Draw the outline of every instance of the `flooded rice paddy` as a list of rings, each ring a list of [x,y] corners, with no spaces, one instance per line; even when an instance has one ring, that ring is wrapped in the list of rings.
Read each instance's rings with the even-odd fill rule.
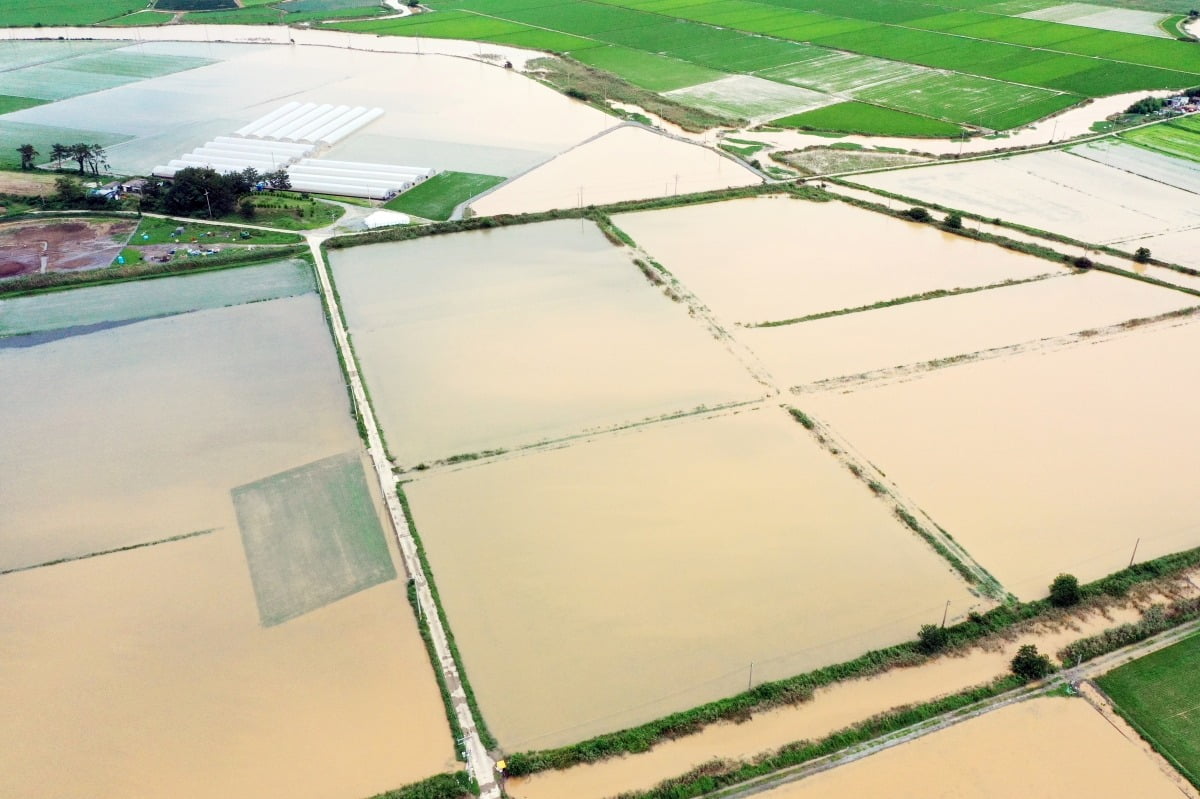
[[[0,337],[124,322],[300,295],[312,292],[315,286],[311,266],[301,259],[286,259],[280,261],[240,268],[76,289],[0,300]]]
[[[908,381],[869,385],[851,393],[806,394],[797,404],[829,424],[952,535],[1010,591],[1025,599],[1044,595],[1053,576],[1066,571],[1087,582],[1126,567],[1134,555],[1142,560],[1200,545],[1200,532],[1195,523],[1200,501],[1180,475],[1200,466],[1189,418],[1196,377],[1190,354],[1200,343],[1200,327],[1190,319],[1136,328],[1063,348],[1034,349],[1015,356],[968,363],[926,373]]]
[[[334,599],[269,629],[263,627],[231,490],[336,455],[352,466],[360,449],[336,357],[315,294],[93,328],[75,328],[35,346],[0,348],[2,465],[0,559],[0,632],[7,654],[0,664],[0,702],[10,715],[0,729],[0,768],[13,795],[111,797],[169,795],[191,799],[260,795],[358,799],[452,767],[453,751],[441,701],[400,580],[394,578]],[[379,498],[360,495],[356,508],[374,515]]]
[[[1149,317],[1200,304],[1200,298],[1100,272],[1073,275],[1064,271],[1061,275],[1032,282],[777,327],[738,330],[737,337],[759,355],[778,381],[794,386],[832,378],[1018,344],[1117,324],[1132,318]]]
[[[1172,799],[1181,795],[1177,786],[1137,744],[1112,725],[1084,699],[1055,697],[1030,700],[1003,708],[843,766],[761,794],[766,799],[812,799],[836,796],[883,796],[928,799],[1006,799],[1017,796],[1033,799],[1053,799],[1064,796],[1085,796],[1118,799],[1135,796],[1150,799]]]
[[[634,724],[746,689],[747,683],[782,678],[911,637],[921,624],[939,619],[948,598],[957,614],[978,603],[947,565],[780,408],[766,407],[711,417],[696,417],[607,435],[572,446],[419,477],[405,487],[469,675],[489,725],[508,751],[553,746]]]
[[[476,61],[444,56],[365,52],[343,49],[349,37],[343,35],[337,49],[326,46],[155,42],[128,46],[128,51],[160,57],[207,57],[216,63],[8,114],[4,121],[69,129],[84,129],[135,137],[130,141],[106,149],[111,166],[117,173],[146,174],[154,167],[268,113],[288,100],[382,107],[385,115],[321,156],[337,159],[415,165],[499,175],[515,175],[612,126],[612,118],[509,70]],[[402,75],[396,80],[379,80],[384,75]],[[175,35],[198,34],[189,27]],[[63,51],[79,44],[62,42]]]
[[[715,758],[747,760],[792,741],[817,740],[895,707],[923,703],[988,682],[1009,672],[1010,661],[1021,645],[1033,643],[1043,652],[1053,653],[1075,640],[1142,617],[1137,607],[1133,605],[1099,612],[1079,610],[1060,623],[1038,625],[1003,642],[991,642],[963,653],[947,654],[918,667],[893,669],[875,676],[833,684],[818,689],[810,701],[756,712],[749,720],[713,724],[695,734],[660,743],[647,752],[508,781],[507,791],[519,799],[557,799],[566,795],[578,799],[602,799],[644,787],[687,772]],[[1194,596],[1199,592],[1183,584],[1184,596]],[[1141,601],[1167,601],[1165,597],[1155,594]]]
[[[648,282],[624,251],[613,246],[592,223],[573,220],[458,234],[331,252],[331,260],[353,341],[392,453],[404,466],[486,450],[519,446],[716,404],[752,400],[766,392],[710,332]]]
[[[775,196],[618,215],[613,221],[725,321],[748,324],[784,320],[910,296],[933,290],[980,286],[1060,272],[1062,268],[1043,260],[948,234],[926,225],[898,220],[836,201],[820,203]]]
[[[1200,227],[1200,210],[1193,193],[1063,151],[1035,153],[972,163],[910,169],[857,177],[856,182],[910,197],[1070,236],[1084,241],[1101,244],[1112,243],[1129,252],[1137,248],[1141,239]],[[1182,251],[1176,261],[1185,266],[1200,266],[1197,256]]]
[[[532,212],[662,197],[760,183],[759,177],[737,161],[700,146],[683,142],[634,126],[622,126],[598,138],[584,143],[531,172],[523,175],[474,202],[471,207],[479,215]]]

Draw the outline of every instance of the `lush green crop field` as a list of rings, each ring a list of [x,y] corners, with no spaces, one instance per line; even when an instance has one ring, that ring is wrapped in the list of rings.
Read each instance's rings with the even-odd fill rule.
[[[146,11],[144,12],[135,12],[125,16],[106,21],[100,24],[109,27],[123,27],[156,26],[162,25],[172,21],[173,13],[164,12]]]
[[[858,102],[847,102],[816,109],[776,120],[771,124],[784,127],[803,128],[872,135],[892,135],[918,137],[944,137],[957,135],[962,130],[959,126],[937,120]]]
[[[936,72],[879,86],[858,93],[859,98],[917,114],[950,121],[962,121],[975,125],[1001,130],[1027,123],[1077,103],[1080,98],[1039,89],[964,75],[945,76]]]
[[[5,2],[0,13],[0,26],[11,27],[42,25],[88,25],[121,16],[146,7],[146,0],[88,0],[84,2],[77,0],[29,0],[25,2]]]
[[[1193,161],[1200,162],[1200,121],[1190,118],[1179,122],[1187,122],[1187,126],[1173,122],[1165,123],[1130,131],[1120,135],[1125,139],[1139,145],[1168,155]]]
[[[720,79],[726,74],[684,61],[650,54],[642,51],[610,45],[570,51],[570,55],[583,63],[620,75],[633,84],[652,91],[668,91]]]
[[[1125,715],[1138,727],[1140,732],[1196,786],[1200,788],[1200,635],[1194,635],[1188,639],[1128,664],[1100,678],[1097,682]]]
[[[478,39],[567,53],[651,91],[670,91],[710,73],[746,74],[948,121],[1002,129],[1031,121],[1091,97],[1151,88],[1181,88],[1200,83],[1200,48],[1171,40],[1008,16],[1054,4],[1048,0],[937,0],[936,5],[916,0],[636,0],[430,0],[438,12],[401,20],[345,24],[337,27],[381,33]],[[935,74],[927,70],[946,70],[957,74]]]
[[[46,101],[41,99],[15,96],[5,95],[0,95],[0,115],[35,106],[45,103]]]
[[[389,201],[386,208],[430,220],[444,221],[449,219],[456,206],[506,180],[502,177],[462,172],[443,172]]]

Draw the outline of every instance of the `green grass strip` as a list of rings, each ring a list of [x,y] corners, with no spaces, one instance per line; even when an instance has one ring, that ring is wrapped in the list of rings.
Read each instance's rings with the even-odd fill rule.
[[[96,286],[136,280],[219,270],[292,257],[304,259],[310,257],[307,246],[267,247],[233,251],[227,250],[219,255],[200,258],[177,259],[164,263],[146,261],[101,269],[76,272],[56,272],[29,275],[0,282],[0,297],[24,296],[47,291],[65,290],[82,286]]]
[[[664,781],[650,790],[622,794],[620,799],[686,799],[703,796],[717,790],[733,786],[786,769],[796,767],[928,721],[949,713],[965,713],[980,703],[1021,687],[1024,683],[1016,676],[1008,676],[986,685],[973,688],[930,702],[888,712],[833,733],[815,742],[805,740],[788,744],[770,755],[747,762],[724,763],[720,761],[711,762],[678,777]]]
[[[448,622],[425,550],[417,529],[416,521],[403,488],[403,482],[398,482],[396,488],[399,501],[405,514],[428,585],[444,630],[449,649],[457,667],[460,681],[467,700],[475,719],[477,731],[484,746],[490,749],[496,748],[498,744],[488,727],[479,707],[474,693],[469,681],[451,628]],[[449,694],[445,693],[448,714],[450,715],[452,728],[457,726],[449,700]],[[430,653],[435,671],[440,674],[441,670],[435,654],[431,648]],[[461,737],[461,730],[455,737]]]
[[[505,181],[504,177],[472,173],[447,171],[440,173],[389,201],[383,206],[388,209],[435,221],[447,221],[458,205]]]
[[[156,540],[88,553],[81,555],[64,557],[36,564],[0,570],[0,575],[4,575],[48,567],[70,562],[82,560],[180,541],[213,533],[218,528],[212,528],[172,536]]]
[[[448,774],[439,774],[416,783],[375,795],[369,799],[464,799],[477,795],[478,789],[465,771]]]

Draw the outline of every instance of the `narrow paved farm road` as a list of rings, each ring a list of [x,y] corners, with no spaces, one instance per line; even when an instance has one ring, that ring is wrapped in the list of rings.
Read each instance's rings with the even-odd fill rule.
[[[377,423],[367,397],[348,338],[321,248],[323,241],[330,236],[326,233],[306,233],[305,237],[313,256],[321,294],[329,316],[335,342],[345,365],[354,404],[368,437],[368,449],[402,555],[406,572],[415,585],[419,611],[427,622],[442,675],[450,694],[453,709],[463,733],[463,739],[455,743],[465,751],[468,769],[479,783],[481,799],[499,799],[501,794],[495,779],[495,765],[480,738],[472,711],[465,694],[457,667],[449,647],[448,640],[419,557],[408,519],[398,498],[394,475],[384,447]]]

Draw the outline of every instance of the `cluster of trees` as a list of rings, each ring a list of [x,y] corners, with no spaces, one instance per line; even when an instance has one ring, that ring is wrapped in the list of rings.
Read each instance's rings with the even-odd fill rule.
[[[274,190],[286,190],[291,188],[289,176],[283,169],[263,174],[250,167],[241,172],[222,174],[210,168],[196,167],[182,169],[176,173],[168,188],[156,183],[153,189],[148,185],[144,195],[151,205],[157,204],[167,213],[179,215],[207,214],[213,217],[221,217],[233,212],[240,198],[250,193],[260,186]]]
[[[54,163],[56,169],[62,170],[64,162],[73,161],[77,164],[79,175],[89,174],[99,176],[101,170],[108,168],[107,158],[103,145],[82,143],[68,144],[56,143],[52,145],[49,157]],[[22,170],[30,170],[34,168],[36,158],[42,154],[32,144],[21,144],[16,149],[20,157]]]

